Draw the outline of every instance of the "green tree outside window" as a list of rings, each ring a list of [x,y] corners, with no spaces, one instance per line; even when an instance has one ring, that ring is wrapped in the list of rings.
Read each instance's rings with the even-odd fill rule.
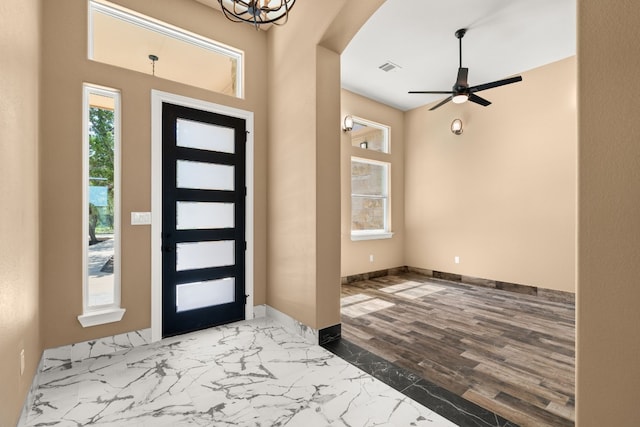
[[[107,191],[107,198],[106,203],[90,203],[89,210],[89,232],[90,244],[98,243],[97,234],[113,232],[114,200],[114,111],[106,109],[91,107],[89,116],[90,124],[89,135],[89,186],[106,187]]]

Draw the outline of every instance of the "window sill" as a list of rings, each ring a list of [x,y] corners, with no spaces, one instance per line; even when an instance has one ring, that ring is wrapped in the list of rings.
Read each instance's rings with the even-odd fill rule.
[[[77,317],[79,321],[84,328],[88,327],[100,325],[108,323],[118,322],[122,319],[126,310],[121,308],[114,308],[110,309],[86,313]]]
[[[351,241],[373,240],[384,239],[388,239],[392,238],[393,234],[392,232],[377,232],[373,233],[351,234]]]

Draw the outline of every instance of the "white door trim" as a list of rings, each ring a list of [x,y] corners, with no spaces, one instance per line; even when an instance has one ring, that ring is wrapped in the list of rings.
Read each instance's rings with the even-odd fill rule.
[[[162,103],[165,102],[239,118],[246,120],[247,135],[246,152],[246,185],[247,189],[246,204],[246,220],[245,229],[247,245],[245,261],[245,291],[248,296],[245,309],[245,319],[253,319],[254,291],[253,275],[254,257],[254,202],[253,181],[254,163],[253,112],[238,109],[156,90],[151,90],[151,140],[152,144],[151,155],[152,216],[151,229],[151,326],[152,342],[162,340],[162,254],[161,250],[162,214]]]

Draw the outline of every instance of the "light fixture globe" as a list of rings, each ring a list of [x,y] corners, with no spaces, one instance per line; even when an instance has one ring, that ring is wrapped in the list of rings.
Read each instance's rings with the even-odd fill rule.
[[[463,128],[462,130],[463,125],[462,120],[458,118],[457,118],[452,121],[451,126],[451,130],[455,135],[459,135],[463,133]]]
[[[228,19],[234,22],[244,22],[252,24],[258,29],[261,24],[269,24],[282,25],[287,22],[289,12],[293,7],[296,0],[218,0],[223,13]]]
[[[348,132],[352,131],[354,125],[354,121],[352,116],[351,115],[347,115],[344,117],[343,124],[343,131]]]

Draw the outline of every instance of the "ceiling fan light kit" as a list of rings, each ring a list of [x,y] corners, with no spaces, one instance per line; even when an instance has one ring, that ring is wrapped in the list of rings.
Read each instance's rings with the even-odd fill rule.
[[[451,90],[447,91],[409,91],[410,94],[449,94],[449,96],[429,110],[432,111],[451,101],[457,104],[466,102],[467,100],[483,106],[489,106],[491,102],[475,94],[481,91],[522,81],[522,77],[518,76],[478,85],[470,87],[467,80],[468,74],[468,68],[462,67],[462,39],[466,33],[467,29],[460,29],[455,32],[455,36],[459,41],[459,66],[456,81]]]
[[[460,104],[466,102],[468,99],[469,98],[467,94],[458,94],[452,97],[452,102],[458,104]]]

